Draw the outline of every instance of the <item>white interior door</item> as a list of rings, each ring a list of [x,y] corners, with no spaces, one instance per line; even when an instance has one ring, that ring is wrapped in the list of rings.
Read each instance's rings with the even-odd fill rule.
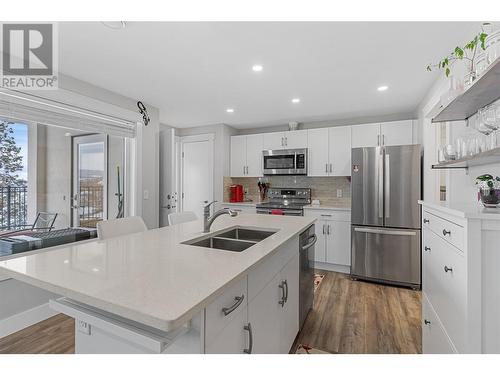
[[[213,134],[200,136],[184,137],[181,139],[182,149],[182,211],[194,211],[199,218],[203,217],[202,201],[213,201]]]

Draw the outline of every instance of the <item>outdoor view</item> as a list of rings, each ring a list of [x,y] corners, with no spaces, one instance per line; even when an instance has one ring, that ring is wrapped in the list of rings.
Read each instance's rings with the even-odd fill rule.
[[[27,214],[27,142],[28,130],[26,124],[8,122],[0,120],[0,231],[14,229],[26,224]]]

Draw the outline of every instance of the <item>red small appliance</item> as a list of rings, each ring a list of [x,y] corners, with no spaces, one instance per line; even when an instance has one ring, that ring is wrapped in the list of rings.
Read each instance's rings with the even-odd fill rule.
[[[238,184],[234,185],[231,185],[230,188],[230,202],[234,203],[239,202],[243,202],[244,198],[243,186]]]

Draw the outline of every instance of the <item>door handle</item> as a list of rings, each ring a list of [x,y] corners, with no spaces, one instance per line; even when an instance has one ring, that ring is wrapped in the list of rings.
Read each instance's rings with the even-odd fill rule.
[[[278,302],[283,308],[286,301],[285,300],[285,292],[284,281],[282,281],[279,285],[280,290],[281,288],[281,295],[282,293],[281,300]]]
[[[432,323],[429,321],[430,320],[424,319],[424,323],[425,325],[429,325]]]
[[[253,333],[250,321],[248,324],[244,326],[244,330],[247,330],[249,333],[249,347],[248,349],[244,349],[243,352],[246,354],[251,354],[253,349]]]
[[[390,187],[390,156],[389,154],[385,154],[385,176],[384,174],[385,184],[384,188],[385,190],[385,218],[390,218],[390,194],[391,196]]]
[[[377,135],[377,145],[380,146],[380,135]]]
[[[288,284],[286,278],[284,281],[285,288],[285,292],[284,303],[286,303],[288,299]]]
[[[328,163],[326,163],[325,166],[325,173],[328,173]]]
[[[425,246],[424,249],[424,251],[431,251],[431,248],[427,246]]]
[[[449,272],[453,272],[453,268],[445,266],[444,265],[444,270],[446,273]]]
[[[355,233],[356,232],[366,233],[381,234],[393,235],[406,236],[416,236],[416,232],[408,231],[402,231],[388,230],[369,228],[354,228]]]
[[[378,217],[382,219],[383,219],[384,215],[383,216],[384,205],[383,207],[384,191],[383,193],[384,185],[383,175],[384,171],[383,164],[384,164],[383,153],[384,155],[382,148],[379,155],[377,159],[378,165],[378,175],[377,177],[378,181],[377,189],[378,189],[377,193],[378,199],[378,212],[379,210]]]
[[[431,221],[428,219],[424,218],[423,221],[424,224],[428,223]]]
[[[324,236],[325,234],[325,224],[323,224],[322,233]]]
[[[302,248],[303,252],[305,250],[307,250],[313,246],[314,246],[317,241],[317,237],[315,233],[314,235],[309,238],[310,241],[305,245]]]
[[[283,138],[285,139],[285,146],[289,145],[288,144],[287,141],[287,137]]]
[[[382,135],[382,145],[385,145],[385,135]]]
[[[226,317],[228,315],[231,313],[239,307],[242,303],[244,299],[244,294],[240,295],[242,296],[236,296],[235,299],[236,302],[231,306],[226,308],[222,308],[222,311]]]
[[[329,172],[332,173],[333,169],[331,162],[330,165]]]
[[[444,229],[443,228],[442,234],[443,232],[443,236],[450,235],[451,235],[451,231],[448,230],[448,231]]]

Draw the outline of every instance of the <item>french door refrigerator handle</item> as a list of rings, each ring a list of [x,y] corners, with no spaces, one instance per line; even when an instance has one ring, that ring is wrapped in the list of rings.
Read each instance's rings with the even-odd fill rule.
[[[390,193],[391,195],[390,186],[390,155],[386,153],[385,155],[384,178],[385,182],[384,187],[385,197],[385,210],[384,208],[385,214],[385,218],[390,218]]]
[[[383,210],[384,212],[383,200],[384,202],[384,182],[383,178],[384,166],[384,161],[383,156],[384,158],[384,152],[383,148],[380,148],[380,153],[378,157],[378,172],[377,177],[378,181],[378,187],[377,191],[378,199],[378,217],[383,219],[384,215]]]
[[[399,231],[393,230],[378,229],[372,228],[365,228],[358,227],[354,228],[355,233],[356,232],[366,233],[381,234],[391,235],[406,236],[416,236],[418,232],[412,231],[411,231],[397,230]]]

